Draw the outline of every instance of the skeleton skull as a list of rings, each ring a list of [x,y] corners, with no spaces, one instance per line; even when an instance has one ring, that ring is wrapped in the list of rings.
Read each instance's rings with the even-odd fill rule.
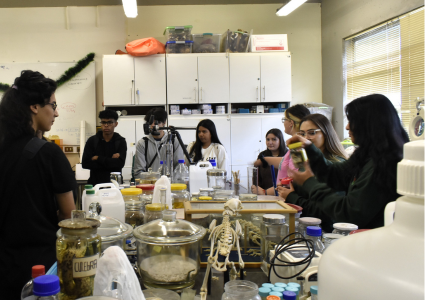
[[[243,209],[243,207],[240,200],[235,198],[232,198],[225,203],[224,208],[227,211],[229,211],[229,215],[234,216],[236,213],[237,212]]]

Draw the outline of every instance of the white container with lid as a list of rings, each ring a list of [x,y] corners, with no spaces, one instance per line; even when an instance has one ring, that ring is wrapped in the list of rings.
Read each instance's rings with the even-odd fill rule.
[[[268,257],[270,250],[274,250],[274,246],[280,242],[288,233],[288,226],[285,224],[286,220],[286,216],[279,214],[264,214],[262,218],[263,221],[261,225],[261,233],[262,237],[261,242],[261,253],[263,262],[269,261]]]
[[[340,234],[346,236],[348,236],[350,232],[358,229],[358,226],[354,224],[348,223],[334,223],[333,226],[334,230],[331,232],[335,234]]]
[[[296,230],[298,232],[305,236],[306,236],[306,230],[308,226],[315,226],[320,227],[321,221],[321,219],[309,217],[303,217],[298,219],[299,222],[298,227]]]
[[[89,207],[92,202],[99,202],[102,207],[102,215],[111,217],[119,220],[124,223],[125,221],[125,206],[124,202],[123,197],[119,189],[112,183],[104,183],[102,184],[98,184],[94,186],[95,194],[96,198],[89,198],[87,194],[84,206],[84,210],[88,215],[89,211]]]

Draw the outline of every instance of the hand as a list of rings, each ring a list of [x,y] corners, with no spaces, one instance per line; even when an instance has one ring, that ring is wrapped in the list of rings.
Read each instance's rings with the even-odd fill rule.
[[[277,187],[278,193],[281,198],[286,199],[287,197],[290,193],[295,191],[293,186],[291,182],[290,184],[290,188],[288,188],[281,186]]]
[[[314,177],[314,173],[312,171],[308,162],[304,162],[304,167],[305,171],[303,172],[298,171],[294,170],[288,169],[288,175],[293,178],[293,180],[297,185],[302,186],[306,180],[310,178],[310,177]]]
[[[261,195],[265,195],[265,193],[264,189],[263,189],[260,187],[259,186],[257,191],[257,187],[254,185],[252,185],[251,188],[251,192],[254,194]]]
[[[295,135],[293,136],[287,140],[286,139],[286,144],[288,145],[294,143],[301,142],[303,148],[309,147],[312,143],[312,142],[303,137],[302,137],[298,135]]]
[[[116,153],[112,155],[112,158],[119,158],[120,156],[120,154],[118,153]]]
[[[94,161],[98,159],[98,156],[93,156],[92,159]]]

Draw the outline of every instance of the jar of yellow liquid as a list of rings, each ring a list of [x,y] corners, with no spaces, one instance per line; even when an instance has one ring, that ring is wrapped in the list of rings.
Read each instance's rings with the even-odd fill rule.
[[[171,183],[172,203],[172,207],[173,209],[184,208],[184,202],[190,200],[190,195],[188,191],[187,190],[187,185],[185,184],[177,183],[173,183],[172,185]]]

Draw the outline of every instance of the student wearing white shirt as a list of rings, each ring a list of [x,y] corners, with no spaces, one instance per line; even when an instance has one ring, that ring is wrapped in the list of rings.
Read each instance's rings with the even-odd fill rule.
[[[193,162],[215,160],[217,164],[217,168],[226,170],[226,160],[227,156],[226,151],[224,147],[221,143],[218,137],[215,125],[213,121],[209,119],[204,119],[199,122],[197,126],[197,130],[196,141],[192,142],[188,145],[187,150]]]

